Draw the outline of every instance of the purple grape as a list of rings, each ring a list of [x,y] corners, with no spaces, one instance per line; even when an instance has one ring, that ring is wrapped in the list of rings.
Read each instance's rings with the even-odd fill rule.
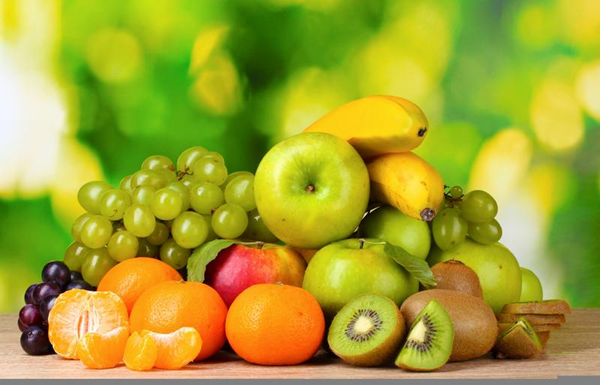
[[[24,324],[20,319],[19,317],[18,322],[18,326],[20,331],[23,332],[27,327],[28,326]]]
[[[57,261],[52,261],[45,265],[42,272],[42,278],[44,282],[52,282],[56,283],[59,287],[64,288],[71,280],[71,273],[68,267],[65,263]]]
[[[54,282],[45,282],[38,285],[35,289],[33,293],[33,302],[35,305],[39,305],[43,299],[49,296],[56,295],[61,295],[61,288]]]
[[[38,326],[32,326],[25,329],[22,334],[20,340],[21,345],[23,349],[27,354],[32,355],[40,355],[49,354],[53,352],[52,346],[49,341],[47,331]]]
[[[19,315],[19,319],[26,327],[38,325],[42,325],[43,321],[43,318],[39,308],[32,304],[26,304],[20,311]]]
[[[24,298],[26,304],[33,304],[33,293],[38,284],[31,284],[27,289],[25,293]]]
[[[73,289],[80,289],[84,290],[93,291],[95,290],[93,286],[92,286],[88,283],[82,280],[77,280],[70,282],[65,289],[65,291],[67,291]]]
[[[79,272],[75,271],[71,271],[70,273],[71,281],[76,281],[83,280],[82,274]]]
[[[39,306],[40,312],[44,322],[47,324],[48,323],[48,319],[50,312],[51,311],[58,296],[54,295],[53,296],[49,296],[43,299]]]

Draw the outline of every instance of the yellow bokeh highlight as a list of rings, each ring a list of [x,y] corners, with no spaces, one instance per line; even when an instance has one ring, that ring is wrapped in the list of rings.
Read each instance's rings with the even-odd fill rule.
[[[50,191],[53,212],[66,229],[69,229],[75,219],[84,212],[77,200],[77,192],[82,185],[90,181],[99,180],[104,180],[99,159],[86,147],[77,141],[75,138],[63,137],[60,143],[60,156],[56,171],[54,175],[54,182]]]
[[[136,37],[125,30],[113,28],[105,28],[94,33],[90,38],[86,46],[86,60],[92,71],[101,81],[108,83],[121,83],[129,81],[138,75],[143,63],[143,54],[142,49]]]
[[[539,49],[552,44],[556,37],[558,25],[554,19],[552,10],[548,8],[549,3],[521,2],[521,8],[515,19],[515,26],[514,31],[520,43],[527,47]]]
[[[532,156],[533,147],[529,138],[520,130],[516,128],[508,128],[497,133],[483,144],[474,162],[471,172],[468,190],[480,189],[489,192],[500,203],[507,201],[519,187],[528,171]]]
[[[578,74],[576,82],[576,89],[578,100],[589,114],[597,120],[600,120],[600,60],[584,65]]]
[[[226,25],[217,25],[205,29],[199,33],[195,40],[192,51],[192,55],[190,69],[190,73],[195,73],[205,65],[213,53],[220,47],[227,36],[230,28]]]
[[[526,187],[535,198],[535,202],[546,216],[550,217],[554,212],[558,208],[572,195],[574,188],[574,181],[570,170],[563,165],[550,163],[543,163],[533,166],[529,174]]]
[[[229,115],[238,111],[242,104],[242,86],[240,77],[230,55],[226,52],[221,52],[217,54],[197,72],[195,80],[192,87],[192,94],[194,99],[198,104],[212,113],[218,115]]]
[[[585,49],[596,49],[600,47],[600,1],[596,0],[559,0],[558,5],[554,11],[561,16],[559,20],[564,29],[561,37],[565,39],[569,42]]]
[[[583,140],[584,134],[584,126],[583,117],[573,89],[568,83],[557,79],[548,79],[537,89],[534,95],[531,107],[530,114],[531,123],[538,140],[544,147],[557,152],[561,152],[570,150],[576,147]]]

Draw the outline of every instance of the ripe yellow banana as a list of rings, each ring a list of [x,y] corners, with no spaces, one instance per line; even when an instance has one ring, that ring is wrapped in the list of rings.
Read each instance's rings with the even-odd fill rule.
[[[367,165],[371,182],[371,199],[394,206],[410,217],[427,221],[432,220],[442,204],[444,197],[444,185],[441,175],[427,162],[412,152],[388,154],[379,156],[369,161]]]
[[[360,154],[364,159],[383,154],[411,151],[420,145],[428,131],[428,122],[420,108],[413,103],[403,98],[392,96],[369,96],[348,103],[337,108],[321,118],[303,131],[306,132],[312,131],[330,133],[348,141]]]

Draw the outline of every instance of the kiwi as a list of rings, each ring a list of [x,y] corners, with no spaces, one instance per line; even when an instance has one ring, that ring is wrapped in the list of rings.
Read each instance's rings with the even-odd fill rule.
[[[543,351],[542,345],[532,327],[526,319],[523,317],[513,324],[500,335],[494,347],[494,355],[498,358],[503,358],[524,359],[533,357],[539,354]]]
[[[537,325],[532,325],[532,329],[537,333],[538,332],[548,332],[552,331],[557,330],[560,328],[560,324],[549,324],[539,325],[535,324]],[[498,323],[499,332],[502,333],[508,329],[514,324],[510,323]]]
[[[524,317],[529,323],[533,325],[556,324],[560,324],[565,323],[566,320],[564,314],[525,314],[521,315],[517,314],[498,314],[497,317],[499,323],[513,323],[517,321],[520,317]]]
[[[519,302],[507,304],[503,307],[501,313],[508,314],[571,314],[571,309],[568,303],[563,300],[544,300],[546,301],[523,302]]]
[[[463,292],[474,296],[483,299],[483,293],[479,278],[476,273],[462,262],[457,260],[451,260],[438,263],[431,268],[437,282],[436,289],[442,289]]]
[[[349,364],[359,366],[378,366],[391,361],[399,349],[406,335],[405,320],[394,301],[386,297],[376,294],[368,294],[356,298],[348,303],[337,313],[332,322],[328,334],[328,344],[333,353]]]
[[[439,301],[432,300],[425,306],[415,319],[408,334],[406,341],[395,362],[396,366],[413,371],[433,371],[443,366],[448,360],[452,352],[454,337],[454,328],[450,316]]]
[[[448,290],[433,289],[416,293],[405,300],[401,307],[402,314],[410,325],[430,300],[437,300],[442,304],[451,317],[454,328],[454,345],[449,361],[463,361],[479,357],[487,353],[492,349],[498,335],[498,325],[494,314],[490,306],[481,299],[466,293]]]

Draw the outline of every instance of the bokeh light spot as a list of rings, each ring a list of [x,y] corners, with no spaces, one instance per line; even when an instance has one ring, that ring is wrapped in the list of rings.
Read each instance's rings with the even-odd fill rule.
[[[86,49],[86,59],[93,73],[101,80],[107,83],[120,83],[128,81],[135,77],[141,68],[143,59],[142,50],[135,36],[128,32],[123,30],[110,28],[106,28],[98,31],[93,34],[88,42]]]
[[[229,30],[229,27],[225,25],[219,25],[217,26],[209,27],[199,33],[195,40],[192,52],[192,56],[190,68],[190,72],[193,73],[197,72],[208,60],[211,56],[220,46],[226,37]]]
[[[577,96],[580,102],[589,114],[597,120],[600,120],[600,60],[593,62],[586,65],[581,69],[578,75],[576,85]]]

